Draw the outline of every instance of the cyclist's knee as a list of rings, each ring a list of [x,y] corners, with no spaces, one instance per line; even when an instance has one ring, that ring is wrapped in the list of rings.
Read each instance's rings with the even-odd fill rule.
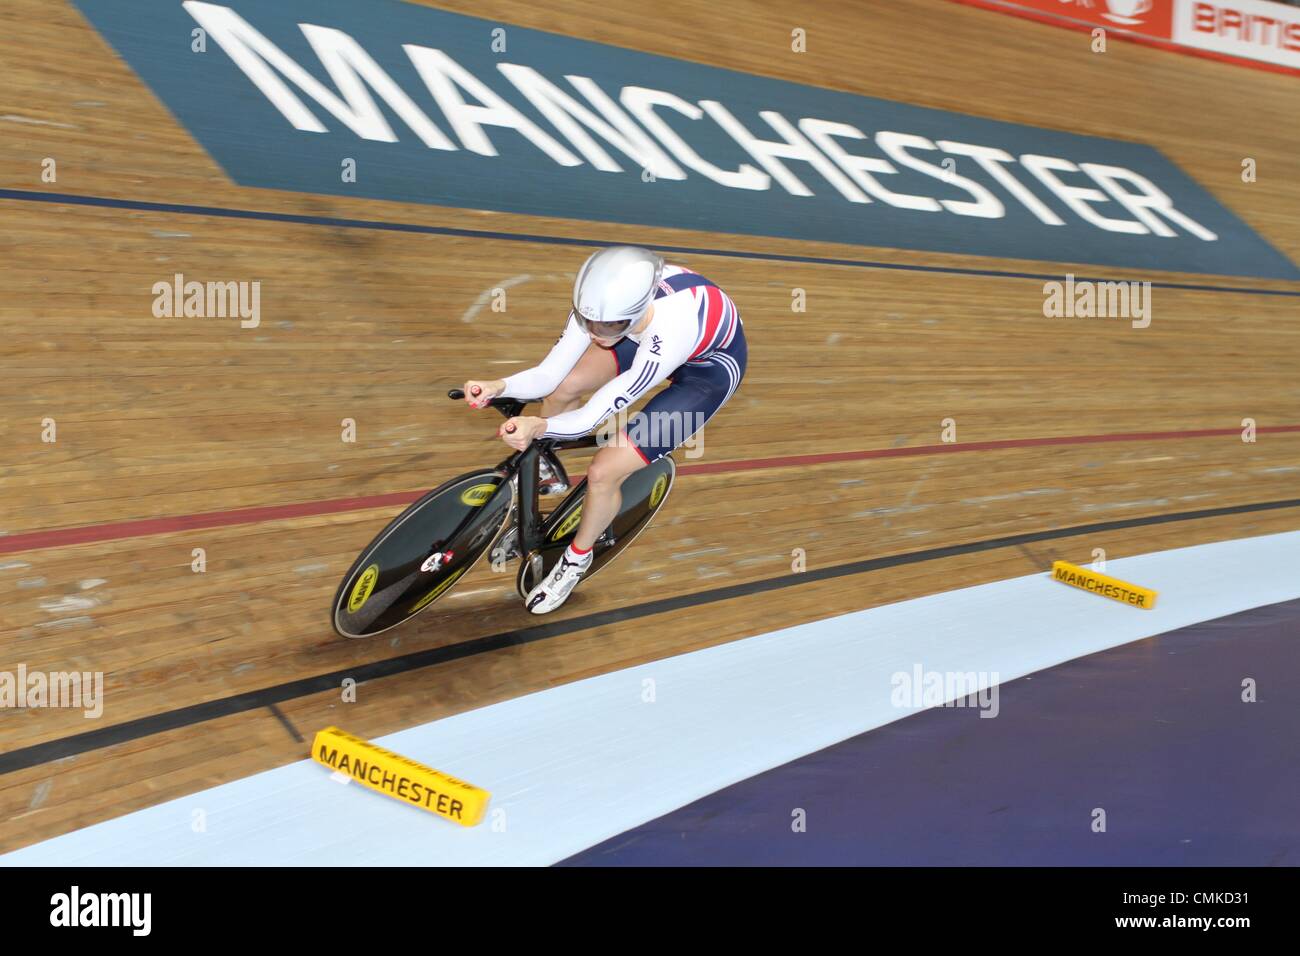
[[[614,480],[615,470],[608,460],[597,456],[592,461],[587,470],[586,476],[589,485],[598,487],[611,484]]]

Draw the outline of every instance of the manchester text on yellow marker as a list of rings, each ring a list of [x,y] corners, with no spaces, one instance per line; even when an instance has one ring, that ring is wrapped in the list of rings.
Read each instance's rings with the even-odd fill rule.
[[[409,803],[465,826],[473,826],[481,820],[490,797],[489,792],[331,726],[317,733],[312,746],[312,759],[373,789]]]
[[[1157,592],[1063,561],[1058,560],[1053,563],[1052,570],[1054,580],[1124,603],[1144,609],[1154,609],[1157,596]]]

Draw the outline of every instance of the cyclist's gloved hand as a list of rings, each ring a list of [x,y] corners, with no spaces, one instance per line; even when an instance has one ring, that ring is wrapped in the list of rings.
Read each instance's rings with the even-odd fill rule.
[[[500,395],[505,390],[505,382],[501,380],[487,381],[471,380],[466,382],[463,388],[465,400],[470,407],[477,408],[485,407],[492,399]]]
[[[531,442],[545,433],[547,425],[546,419],[535,417],[522,416],[509,419],[503,423],[497,434],[511,447],[519,451],[526,449]]]

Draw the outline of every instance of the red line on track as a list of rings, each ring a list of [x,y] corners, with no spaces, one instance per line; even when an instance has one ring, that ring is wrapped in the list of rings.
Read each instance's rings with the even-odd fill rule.
[[[406,504],[416,499],[423,492],[403,492],[380,495],[294,504],[266,506],[234,510],[165,517],[24,533],[0,537],[0,554],[44,549],[79,544],[171,533],[188,530],[212,528],[343,512],[388,505]]]
[[[1112,442],[1147,441],[1240,435],[1240,428],[1177,431],[1028,438],[890,448],[776,458],[681,466],[678,471],[685,474],[709,474],[798,465],[811,465],[855,460],[994,450],[1053,445],[1075,445]],[[1256,434],[1300,432],[1300,425],[1257,427]]]
[[[49,549],[65,546],[296,518],[342,513],[392,505],[406,505],[426,492],[412,491],[293,504],[277,505],[28,532],[0,537],[0,554]],[[681,474],[704,475],[787,467],[798,467],[849,461],[1024,448],[1028,447],[1240,436],[1241,428],[1193,430],[1029,438],[874,449],[701,464],[684,464],[677,469]],[[1257,434],[1300,433],[1300,425],[1257,427]]]

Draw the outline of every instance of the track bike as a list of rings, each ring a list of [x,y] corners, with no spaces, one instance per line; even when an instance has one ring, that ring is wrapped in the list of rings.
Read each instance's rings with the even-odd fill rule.
[[[577,532],[587,488],[585,476],[550,513],[543,514],[539,504],[539,464],[544,458],[558,479],[570,485],[558,452],[596,447],[598,439],[593,435],[573,440],[538,439],[493,467],[464,473],[427,492],[392,520],[359,555],[339,585],[333,604],[333,629],[347,639],[374,636],[404,623],[443,597],[486,555],[491,553],[493,570],[507,570],[509,562],[520,561],[514,586],[523,598],[549,573]],[[667,500],[675,477],[675,462],[669,454],[630,475],[622,485],[622,508],[594,544],[592,564],[583,577],[583,583],[610,564],[633,542]],[[529,402],[499,397],[488,403],[508,418],[517,417]],[[451,389],[447,397],[460,402],[465,397],[461,389]]]

